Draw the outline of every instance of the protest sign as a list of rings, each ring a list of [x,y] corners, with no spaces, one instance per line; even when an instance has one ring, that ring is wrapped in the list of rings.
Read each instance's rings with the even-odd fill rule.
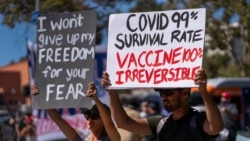
[[[85,95],[89,81],[93,81],[94,61],[95,53],[96,23],[96,13],[93,11],[82,11],[80,12],[49,14],[42,14],[38,17],[37,38],[37,48],[36,71],[36,84],[39,89],[39,95],[35,96],[32,104],[33,108],[43,109],[52,108],[63,108],[86,107],[90,107],[92,100]]]
[[[167,11],[146,12],[140,13],[132,13],[112,14],[109,18],[109,29],[107,56],[107,71],[110,75],[112,86],[109,88],[117,88],[115,89],[146,87],[144,88],[157,87],[191,87],[195,86],[193,80],[196,71],[202,67],[205,27],[205,8],[200,8],[198,9],[191,9]]]

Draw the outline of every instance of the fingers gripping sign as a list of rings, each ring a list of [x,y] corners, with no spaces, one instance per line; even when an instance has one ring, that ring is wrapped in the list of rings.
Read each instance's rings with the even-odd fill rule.
[[[34,85],[33,84],[31,89],[32,95],[38,95],[39,93],[39,92],[38,88]]]
[[[103,88],[105,88],[112,85],[111,84],[109,77],[109,74],[105,71],[104,71],[102,76],[102,80],[101,84]]]
[[[87,91],[87,96],[92,97],[96,97],[97,95],[96,96],[97,92],[94,82],[90,82],[92,83],[89,83]]]
[[[205,84],[206,84],[207,80],[207,76],[205,72],[205,70],[201,69],[202,70],[198,70],[195,76],[195,80],[194,78],[196,84],[198,85]]]
[[[195,76],[194,81],[196,85],[199,85],[199,89],[202,91],[206,90],[207,81],[207,77],[206,73],[204,69],[199,69],[201,70],[198,70]]]

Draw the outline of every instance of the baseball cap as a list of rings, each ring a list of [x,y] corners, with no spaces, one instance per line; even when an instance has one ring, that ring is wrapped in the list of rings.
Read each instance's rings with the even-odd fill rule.
[[[228,100],[230,100],[232,97],[230,93],[228,92],[224,92],[223,94],[222,92],[222,97]]]
[[[186,88],[154,88],[154,90],[160,92],[161,91],[165,91],[178,90],[184,90]]]
[[[173,90],[181,91],[187,88],[154,88],[154,90],[160,93],[164,93],[166,95],[171,95]]]
[[[33,121],[32,117],[30,116],[25,116],[25,120],[26,124],[31,124]]]
[[[95,120],[99,118],[100,118],[100,114],[96,104],[93,105],[89,108],[83,108],[81,109],[81,113],[84,115],[87,120],[91,119]],[[109,107],[105,104],[103,104],[105,107],[109,112],[110,113],[111,113]]]

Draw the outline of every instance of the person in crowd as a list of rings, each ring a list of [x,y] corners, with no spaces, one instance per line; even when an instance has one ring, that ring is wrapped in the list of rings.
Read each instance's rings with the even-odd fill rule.
[[[9,120],[9,126],[10,124],[13,128],[14,132],[11,133],[15,133],[15,136],[16,140],[21,141],[26,141],[26,138],[29,139],[29,138],[36,139],[36,131],[32,131],[36,129],[36,126],[32,123],[31,125],[27,125],[28,123],[25,118],[32,115],[32,109],[31,107],[24,104],[20,106],[15,113],[15,116],[11,117]]]
[[[143,137],[142,135],[131,132],[127,130],[121,129],[123,128],[118,128],[118,130],[121,136],[121,141],[142,141]],[[132,117],[133,118],[139,118],[139,112],[130,106],[128,105],[123,105],[123,107],[128,116]]]
[[[140,104],[140,117],[143,118],[147,117],[148,115],[148,107],[149,103],[148,100],[142,100]]]
[[[17,139],[15,129],[14,124],[10,124],[9,119],[5,120],[7,119],[3,120],[4,121],[0,122],[0,127],[1,131],[0,134],[2,135],[2,139],[0,141],[16,141]]]
[[[161,114],[161,109],[160,104],[156,101],[149,101],[148,108],[148,116],[159,115]]]
[[[109,74],[106,72],[103,73],[102,80],[102,86],[109,92],[110,98],[111,111],[116,122],[118,127],[136,133],[146,135],[150,135],[152,134],[156,136],[158,141],[196,141],[194,140],[204,141],[211,138],[215,138],[218,134],[223,128],[223,122],[218,108],[212,98],[208,93],[206,88],[207,80],[206,72],[202,69],[198,70],[194,77],[194,83],[198,86],[202,96],[204,104],[206,108],[206,113],[200,113],[191,108],[188,104],[188,99],[190,95],[190,88],[162,88],[156,89],[159,93],[162,100],[164,106],[167,111],[171,112],[171,114],[165,118],[164,116],[152,116],[145,118],[132,118],[128,116],[122,107],[120,103],[118,95],[116,90],[106,88],[111,85],[112,85],[109,78]]]
[[[250,131],[250,103],[247,103],[246,106],[246,111],[244,116],[246,119],[246,124],[245,128],[249,131]]]
[[[120,94],[119,97],[120,100],[122,105],[123,105],[123,107],[128,116],[133,117],[133,118],[136,117],[136,118],[139,117],[139,113],[136,109],[136,108],[135,104],[133,104],[135,100],[133,99],[136,99],[132,96],[128,94]],[[118,128],[118,132],[120,133],[121,137],[121,141],[142,141],[143,137],[142,135],[136,134],[132,132],[130,132],[121,128]]]
[[[32,114],[30,113],[26,113],[28,114],[25,114],[24,118],[25,124],[23,128],[19,128],[20,124],[19,123],[21,122],[16,122],[15,124],[15,128],[17,135],[18,138],[20,139],[24,138],[25,140],[26,141],[37,141],[36,128],[35,123],[34,125]],[[18,116],[16,116],[16,121],[20,120],[20,117]]]
[[[109,107],[100,101],[97,95],[97,90],[93,82],[92,82],[90,83],[89,83],[86,95],[92,97],[95,103],[90,109],[84,108],[83,107],[82,112],[84,116],[87,121],[88,126],[90,130],[90,134],[86,136],[86,135],[82,136],[78,134],[76,130],[67,123],[59,114],[56,109],[47,109],[47,112],[51,118],[58,126],[64,134],[68,139],[70,141],[120,141],[121,139],[120,135],[111,117],[111,113]],[[39,93],[38,89],[36,86],[32,86],[32,94],[35,95]]]
[[[238,117],[239,113],[236,104],[231,101],[232,99],[232,95],[228,92],[223,92],[220,100],[220,104],[219,107],[224,124],[224,128],[220,133],[219,140],[226,141],[235,141],[236,133],[238,129],[239,123]]]
[[[149,117],[150,116],[159,115],[163,114],[161,113],[162,109],[161,111],[161,106],[159,102],[154,100],[151,100],[147,97],[145,98],[141,101],[140,108],[140,117],[143,118]],[[157,140],[157,137],[153,135],[147,135],[145,136],[144,137],[144,141],[153,141]]]
[[[148,117],[156,115],[161,115],[161,109],[160,104],[156,101],[152,101],[148,100],[147,111],[147,117]],[[144,141],[155,141],[157,140],[157,136],[153,135],[146,135],[144,139]]]

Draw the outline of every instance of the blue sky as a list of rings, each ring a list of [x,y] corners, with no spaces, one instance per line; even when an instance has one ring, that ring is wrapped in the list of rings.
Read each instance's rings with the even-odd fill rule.
[[[9,27],[6,25],[1,24],[3,19],[3,15],[0,14],[0,67],[2,67],[8,65],[10,62],[15,61],[13,62],[18,62],[21,58],[26,57],[27,53],[26,44],[26,38],[27,38],[34,43],[35,41],[36,32],[35,29],[35,25],[31,23],[17,23],[13,29]],[[130,5],[123,5],[123,12],[127,12],[129,6],[132,6]]]
[[[15,28],[12,29],[6,25],[4,25],[0,24],[0,67],[5,66],[11,62],[12,61],[18,62],[20,59],[21,58],[26,56],[27,55],[26,44],[26,37],[30,40],[34,42],[35,38],[35,26],[29,23],[19,23],[21,24],[16,24]],[[2,23],[3,17],[4,16],[0,15],[0,23]]]
[[[26,38],[27,38],[33,42],[35,42],[35,34],[36,36],[35,29],[35,25],[34,25],[30,23],[22,23],[16,24],[15,28],[12,29],[6,25],[2,25],[3,15],[0,14],[0,67],[8,65],[9,63],[13,61],[18,62],[21,58],[26,56],[27,55],[26,44]],[[123,5],[123,9],[121,9],[125,12],[131,5]],[[159,1],[163,1],[161,0],[156,0]]]

